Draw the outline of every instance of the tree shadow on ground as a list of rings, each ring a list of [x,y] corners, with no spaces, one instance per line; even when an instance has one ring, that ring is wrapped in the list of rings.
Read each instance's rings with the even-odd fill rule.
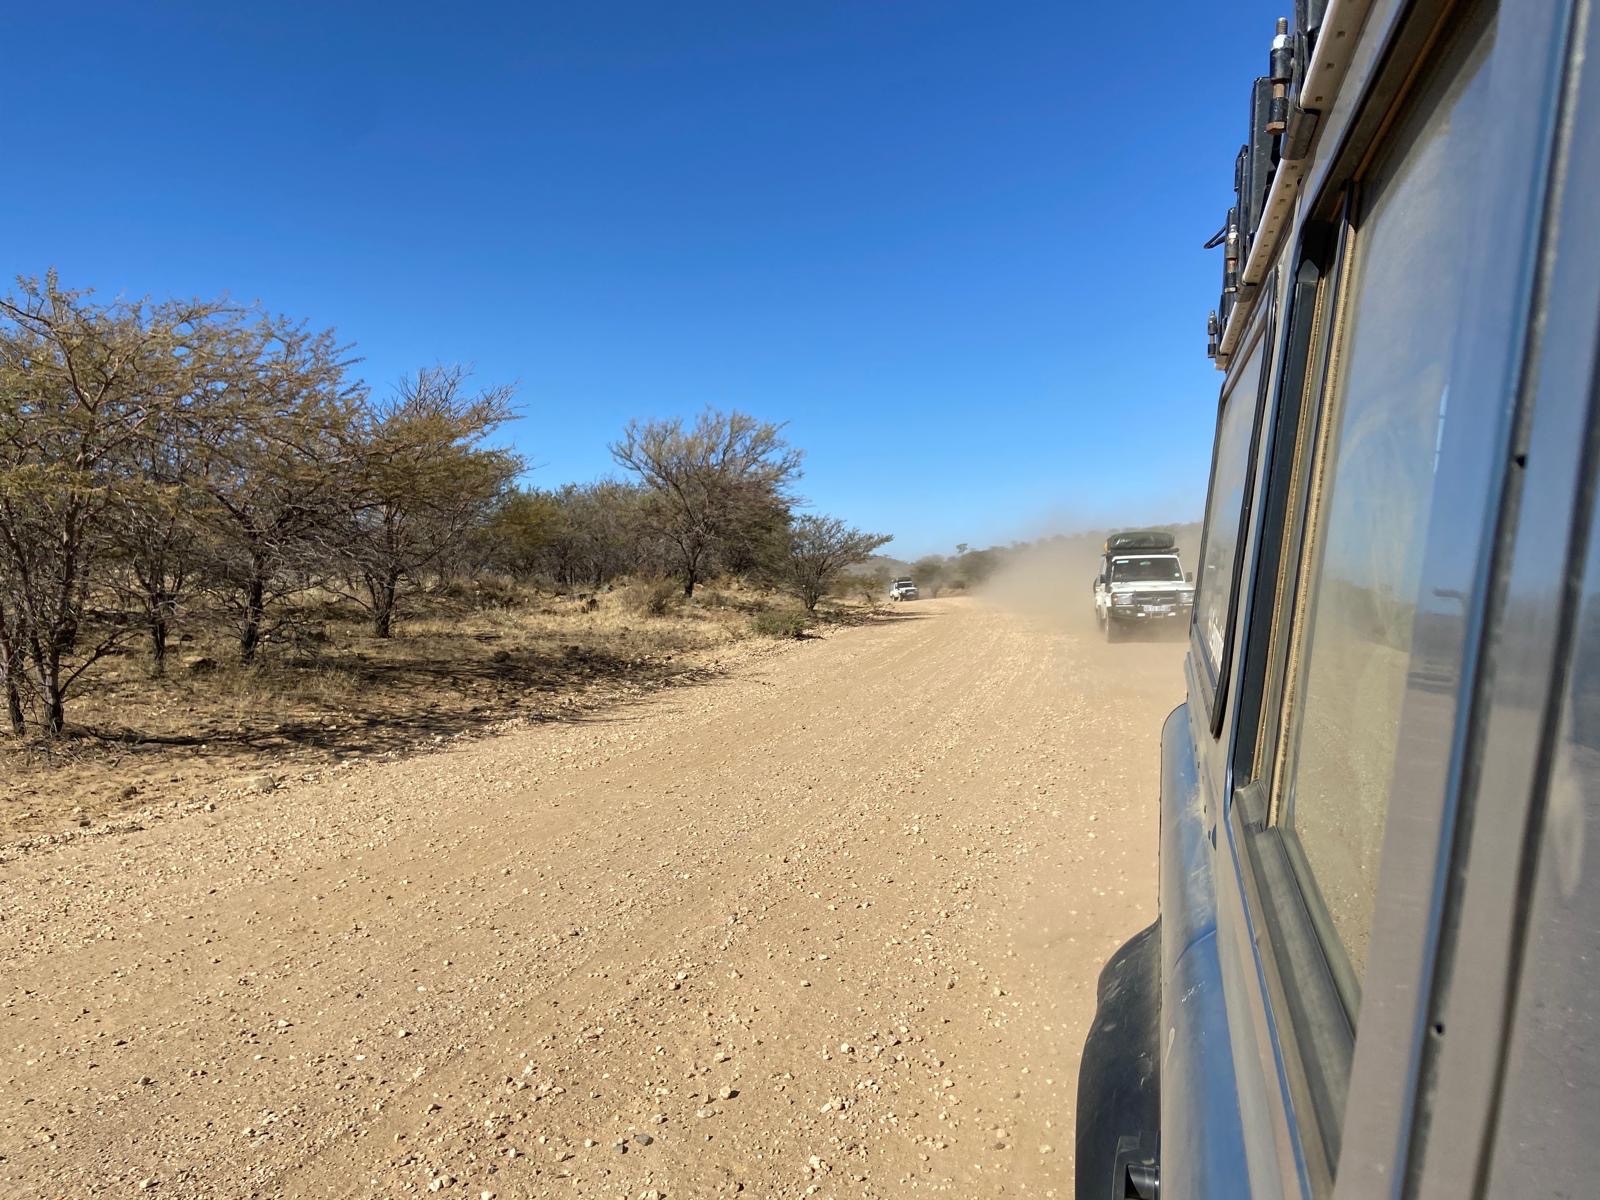
[[[279,664],[275,669],[292,688],[292,673],[312,670],[340,675],[360,698],[359,707],[344,705],[342,711],[258,712],[243,716],[199,714],[189,733],[177,734],[128,727],[68,726],[66,742],[124,748],[193,747],[224,754],[230,750],[269,752],[296,748],[339,756],[374,755],[411,750],[437,741],[475,734],[519,719],[525,722],[582,720],[595,710],[671,686],[683,686],[719,677],[715,669],[675,664],[672,660],[617,653],[570,645],[559,652],[510,648],[473,661],[456,656],[383,658],[359,653],[331,658],[309,656]]]
[[[929,619],[931,614],[924,612],[908,611],[902,605],[894,608],[863,609],[855,608],[821,611],[816,614],[819,623],[830,626],[855,627],[896,623],[908,621]]]

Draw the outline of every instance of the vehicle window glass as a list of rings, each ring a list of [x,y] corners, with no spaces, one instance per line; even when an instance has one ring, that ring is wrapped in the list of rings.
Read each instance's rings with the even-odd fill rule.
[[[1490,1195],[1579,1195],[1581,1180],[1593,1182],[1600,1170],[1600,1024],[1592,1001],[1600,978],[1600,854],[1600,724],[1600,547],[1591,545],[1558,739],[1553,753],[1536,877],[1527,922],[1526,957],[1522,968],[1497,1137]]]
[[[1113,564],[1112,579],[1118,582],[1175,581],[1181,578],[1178,562],[1175,558],[1120,559]]]
[[[1462,252],[1473,218],[1459,183],[1475,171],[1490,36],[1486,30],[1456,50],[1431,92],[1415,103],[1360,199],[1351,290],[1335,375],[1323,491],[1313,551],[1293,729],[1284,739],[1287,758],[1279,811],[1312,876],[1307,892],[1344,955],[1330,955],[1351,1013],[1356,1009],[1373,916],[1379,854],[1389,801],[1436,462],[1449,402],[1448,364],[1470,263]]]
[[[1249,465],[1249,453],[1266,340],[1259,337],[1225,398],[1217,436],[1216,458],[1206,515],[1204,559],[1199,570],[1196,626],[1208,654],[1213,674],[1220,672]]]

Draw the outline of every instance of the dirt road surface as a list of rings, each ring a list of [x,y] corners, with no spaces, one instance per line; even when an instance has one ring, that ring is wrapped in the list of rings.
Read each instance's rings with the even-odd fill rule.
[[[671,692],[579,722],[516,731],[409,760],[369,764],[153,826],[17,856],[0,866],[0,1196],[359,1197],[434,1193],[474,1197],[1070,1196],[1076,1065],[1102,960],[1154,914],[1158,725],[1181,693],[1178,643],[1107,645],[1038,617],[971,600],[938,600],[775,653],[714,684]]]

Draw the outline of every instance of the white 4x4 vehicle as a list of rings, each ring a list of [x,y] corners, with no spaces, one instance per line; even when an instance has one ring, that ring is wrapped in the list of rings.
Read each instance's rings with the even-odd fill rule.
[[[916,585],[910,577],[902,577],[892,581],[889,590],[889,599],[896,601],[918,600],[919,593]]]
[[[1108,641],[1118,640],[1124,632],[1140,627],[1187,625],[1192,611],[1194,595],[1193,578],[1183,571],[1173,535],[1162,531],[1138,531],[1114,535],[1106,540],[1099,573],[1093,584],[1097,620]]]

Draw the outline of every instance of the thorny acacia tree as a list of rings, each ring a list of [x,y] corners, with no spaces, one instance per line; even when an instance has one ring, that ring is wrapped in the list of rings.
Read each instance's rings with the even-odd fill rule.
[[[648,492],[643,517],[645,526],[665,544],[688,597],[721,557],[756,544],[786,516],[791,499],[788,488],[799,477],[802,452],[789,446],[781,435],[782,424],[764,422],[738,411],[724,413],[707,407],[687,429],[682,419],[631,421],[611,451],[616,463],[638,474]]]
[[[660,568],[653,542],[643,535],[641,515],[646,494],[641,487],[611,479],[585,484],[568,483],[552,491],[516,490],[504,496],[480,536],[494,544],[486,562],[518,579],[542,578],[562,589],[589,587],[597,589],[628,572],[658,573]]]
[[[348,432],[359,418],[365,390],[346,376],[353,359],[331,331],[315,331],[285,319],[264,317],[236,331],[230,358],[230,399],[225,409],[209,422],[199,468],[208,588],[236,631],[241,663],[252,663],[263,640],[273,635],[285,618],[284,601],[320,582],[332,561],[341,500],[349,480]]]
[[[561,518],[560,506],[552,496],[534,489],[509,488],[495,501],[485,521],[466,539],[464,551],[471,569],[498,571],[520,581],[533,579],[543,567]]]
[[[132,625],[115,613],[95,613],[97,569],[110,557],[150,489],[140,465],[152,458],[151,443],[170,422],[180,422],[196,388],[196,371],[223,306],[196,302],[92,302],[87,293],[63,290],[54,276],[20,280],[17,295],[0,300],[0,649],[9,718],[15,731],[22,727],[24,693],[32,693],[48,733],[62,732],[66,697],[85,671],[126,635]]]
[[[367,412],[353,428],[349,441],[352,472],[341,542],[350,573],[359,586],[352,594],[370,613],[375,636],[391,637],[400,584],[432,565],[494,511],[495,503],[522,468],[522,461],[510,451],[485,447],[482,442],[511,416],[512,387],[500,386],[469,392],[465,368],[443,366],[424,369],[401,381],[393,398]]]
[[[606,479],[584,484],[569,483],[552,490],[510,488],[497,498],[487,516],[454,553],[472,572],[495,571],[522,582],[541,581],[562,590],[602,587],[628,572],[658,575],[663,571],[655,541],[644,534],[640,516],[645,498],[644,489],[635,484]]]
[[[800,599],[807,611],[813,611],[819,601],[848,567],[865,560],[876,550],[891,540],[890,535],[867,533],[848,526],[839,518],[804,513],[794,519],[772,554],[771,576],[778,585]]]
[[[152,438],[140,440],[131,457],[129,485],[133,495],[111,554],[116,567],[110,579],[128,596],[148,635],[151,674],[159,678],[165,673],[169,636],[196,575],[198,545],[195,494],[188,485],[195,445],[179,416],[163,413],[153,418],[152,424],[168,426]]]
[[[647,495],[640,487],[611,479],[583,485],[567,484],[550,495],[560,514],[547,553],[547,572],[558,584],[569,587],[588,586],[597,589],[629,571],[655,574],[662,568],[652,540],[644,536],[643,523]]]
[[[202,573],[204,491],[200,486],[209,450],[221,432],[238,424],[240,418],[238,357],[241,343],[240,311],[215,308],[206,320],[195,324],[181,356],[181,370],[169,401],[154,408],[125,465],[130,500],[117,527],[107,587],[125,597],[148,635],[151,674],[158,677],[165,673],[169,637],[181,610]]]

